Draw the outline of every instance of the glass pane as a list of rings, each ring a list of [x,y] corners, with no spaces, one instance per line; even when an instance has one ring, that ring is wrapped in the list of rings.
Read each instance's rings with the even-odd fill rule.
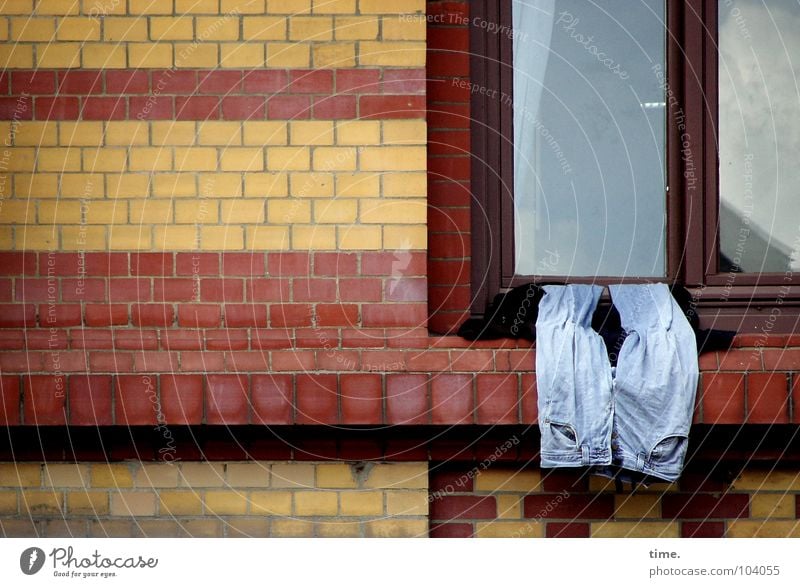
[[[797,155],[800,149],[800,6],[797,0],[719,0],[719,11],[720,266],[722,272],[774,272],[797,271],[800,267],[797,250],[800,246],[800,178],[798,174]]]
[[[515,223],[517,274],[589,276],[665,276],[666,181],[665,176],[665,0],[515,0],[513,4],[514,33]]]

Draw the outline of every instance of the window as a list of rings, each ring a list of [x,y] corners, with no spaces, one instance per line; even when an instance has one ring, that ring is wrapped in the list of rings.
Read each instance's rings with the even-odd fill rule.
[[[794,272],[800,268],[800,176],[792,160],[800,149],[800,46],[800,5],[794,0],[632,0],[514,0],[510,2],[472,2],[471,65],[472,100],[473,310],[479,314],[494,293],[527,281],[592,281],[600,283],[663,279],[687,284],[696,296],[698,313],[706,324],[743,331],[792,331],[799,318],[800,286]]]

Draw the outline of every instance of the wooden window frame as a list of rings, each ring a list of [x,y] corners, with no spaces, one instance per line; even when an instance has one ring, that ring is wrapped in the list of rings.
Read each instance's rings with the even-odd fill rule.
[[[667,177],[667,282],[685,284],[693,294],[697,312],[704,326],[756,333],[793,333],[800,322],[800,275],[761,273],[721,273],[719,269],[718,209],[719,201],[717,110],[717,0],[667,0]],[[514,275],[513,144],[513,101],[512,35],[511,2],[507,0],[472,0],[470,4],[470,86],[482,91],[471,91],[472,209],[472,315],[481,315],[494,294],[530,281],[610,283],[652,281],[647,279],[546,277]]]

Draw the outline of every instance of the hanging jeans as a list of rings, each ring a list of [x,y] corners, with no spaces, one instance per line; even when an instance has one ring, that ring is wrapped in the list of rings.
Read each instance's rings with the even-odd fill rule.
[[[610,475],[617,468],[668,481],[675,481],[681,473],[686,452],[698,378],[696,341],[690,325],[665,284],[610,286],[611,296],[627,335],[618,353],[617,367],[612,370],[604,340],[591,328],[591,320],[603,289],[598,285],[544,286],[546,294],[540,303],[536,329],[536,369],[541,437],[541,464],[542,468],[592,466],[598,474]]]

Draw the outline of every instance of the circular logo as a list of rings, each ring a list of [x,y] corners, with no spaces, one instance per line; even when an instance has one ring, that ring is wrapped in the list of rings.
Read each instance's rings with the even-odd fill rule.
[[[33,575],[40,571],[45,562],[45,554],[43,550],[37,547],[30,547],[23,551],[20,557],[20,567],[23,573],[27,575]]]

